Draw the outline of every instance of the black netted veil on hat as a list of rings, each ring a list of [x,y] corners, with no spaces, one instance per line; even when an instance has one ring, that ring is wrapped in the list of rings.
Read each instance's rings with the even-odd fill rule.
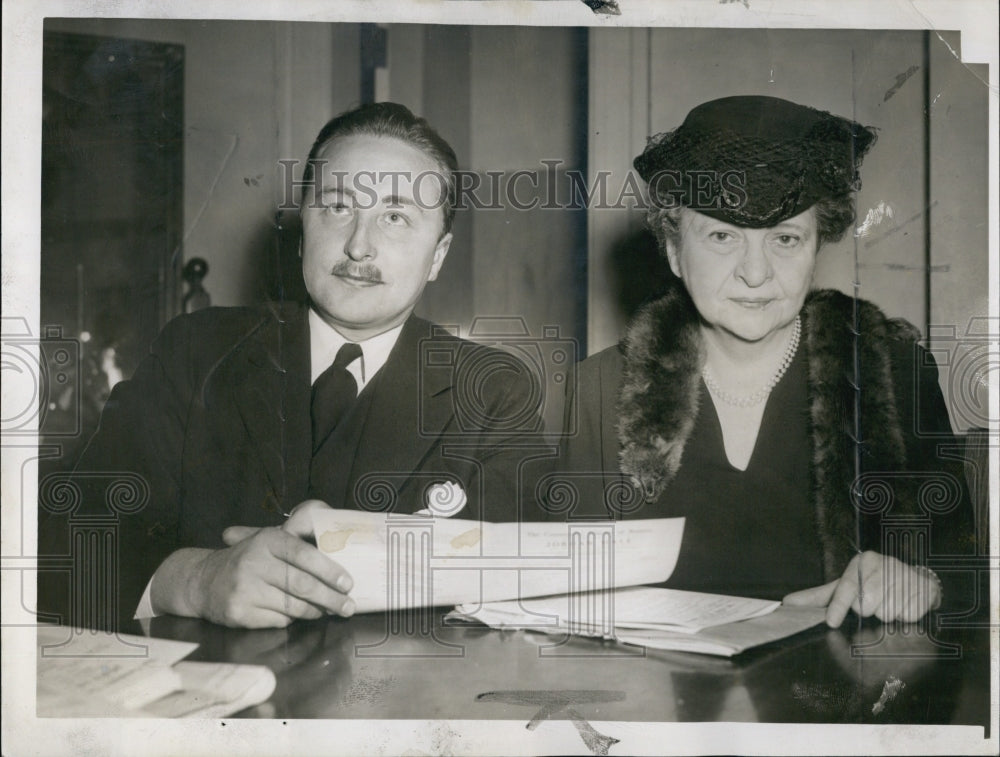
[[[804,211],[822,199],[847,193],[860,187],[859,165],[876,138],[875,130],[848,119],[782,99],[763,96],[734,96],[708,102],[694,108],[677,129],[651,138],[644,152],[634,159],[634,167],[650,188],[651,199],[660,206],[682,205],[733,224],[757,228],[769,227]]]

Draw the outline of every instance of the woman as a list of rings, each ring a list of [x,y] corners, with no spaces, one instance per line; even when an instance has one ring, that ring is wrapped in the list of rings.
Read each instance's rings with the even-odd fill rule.
[[[853,198],[861,159],[876,138],[873,130],[843,118],[772,97],[730,97],[697,106],[678,129],[653,139],[633,165],[651,189],[648,222],[675,276],[665,296],[639,311],[622,343],[581,363],[576,380],[580,431],[565,442],[562,461],[569,472],[604,471],[602,492],[583,493],[574,515],[609,511],[613,517],[686,517],[679,560],[668,587],[784,599],[790,604],[828,606],[827,622],[838,627],[850,608],[860,615],[914,621],[941,604],[942,588],[937,576],[924,566],[928,552],[892,547],[890,556],[881,545],[904,525],[897,516],[922,516],[907,527],[932,533],[933,555],[955,553],[954,533],[961,533],[968,513],[960,471],[937,460],[936,446],[951,429],[932,359],[915,344],[919,333],[907,323],[888,319],[875,305],[832,291],[809,291],[818,252],[822,244],[839,239],[854,222]],[[619,477],[634,485],[622,497]],[[919,416],[922,435],[912,432]]]

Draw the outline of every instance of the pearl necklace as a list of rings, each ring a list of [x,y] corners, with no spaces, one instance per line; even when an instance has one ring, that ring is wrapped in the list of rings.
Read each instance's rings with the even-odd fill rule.
[[[702,376],[707,386],[712,393],[726,404],[737,407],[748,408],[759,404],[768,397],[771,392],[785,374],[796,354],[801,334],[801,318],[797,316],[794,323],[793,330],[787,345],[780,365],[775,373],[762,388],[747,396],[737,396],[729,393],[722,389],[711,375],[707,362],[702,369]]]

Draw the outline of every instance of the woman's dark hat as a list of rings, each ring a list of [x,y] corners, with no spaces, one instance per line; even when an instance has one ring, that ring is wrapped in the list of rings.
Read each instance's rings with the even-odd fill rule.
[[[859,165],[876,138],[875,130],[842,117],[774,97],[758,96],[734,96],[707,102],[693,109],[676,130],[652,137],[643,153],[634,159],[634,167],[650,188],[651,201],[663,207],[682,205],[733,224],[756,228],[773,226],[808,209],[819,200],[854,191],[860,187]]]

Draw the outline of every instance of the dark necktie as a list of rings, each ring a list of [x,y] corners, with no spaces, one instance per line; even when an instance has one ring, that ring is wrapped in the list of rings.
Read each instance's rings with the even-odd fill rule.
[[[359,344],[347,342],[339,350],[334,361],[317,379],[313,386],[311,410],[312,415],[313,449],[314,454],[334,429],[356,398],[358,389],[353,375],[347,370],[347,365],[363,355]]]

